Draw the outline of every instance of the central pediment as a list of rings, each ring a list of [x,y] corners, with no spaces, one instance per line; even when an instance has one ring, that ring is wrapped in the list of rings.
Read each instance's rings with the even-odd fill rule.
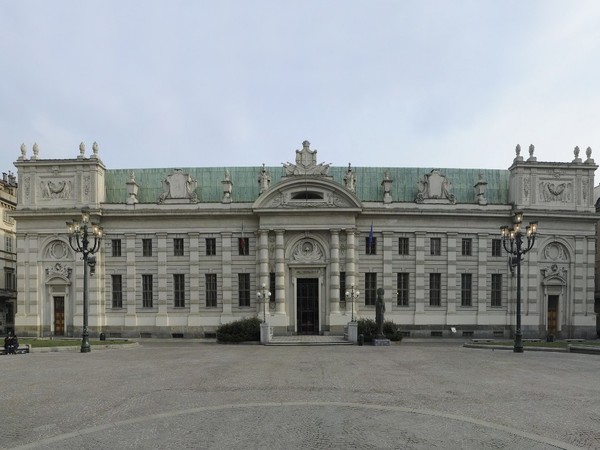
[[[253,210],[280,209],[344,209],[362,209],[362,205],[358,198],[350,191],[340,186],[328,177],[315,177],[290,177],[273,187],[258,198],[253,206]]]

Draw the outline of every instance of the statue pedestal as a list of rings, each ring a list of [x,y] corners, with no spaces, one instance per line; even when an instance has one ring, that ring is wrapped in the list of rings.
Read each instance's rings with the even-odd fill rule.
[[[374,339],[373,340],[373,345],[376,346],[389,346],[391,345],[391,341],[389,339],[385,338],[381,339],[382,338],[376,338]]]
[[[353,343],[357,343],[358,337],[358,326],[357,322],[349,322],[347,328],[347,339],[348,341]]]
[[[260,326],[260,343],[263,345],[268,345],[273,335],[273,327],[266,323],[261,323]]]

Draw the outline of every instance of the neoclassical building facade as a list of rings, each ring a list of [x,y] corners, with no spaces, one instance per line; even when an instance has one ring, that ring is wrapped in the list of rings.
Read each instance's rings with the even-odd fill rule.
[[[16,330],[21,336],[80,335],[82,330],[84,270],[81,255],[70,247],[65,222],[80,219],[82,210],[89,211],[90,221],[101,226],[104,232],[93,275],[88,278],[89,320],[91,336],[103,332],[110,337],[200,337],[213,334],[220,324],[255,315],[273,326],[275,334],[340,334],[352,319],[374,317],[377,287],[385,290],[386,319],[396,322],[407,336],[437,336],[510,337],[515,329],[516,275],[501,241],[500,226],[512,224],[515,211],[523,212],[525,222],[536,221],[539,227],[534,247],[523,259],[521,270],[522,321],[524,337],[595,337],[594,280],[596,215],[593,196],[595,164],[589,148],[582,159],[577,148],[572,162],[540,162],[531,145],[528,156],[522,156],[519,146],[508,170],[330,166],[321,162],[306,140],[289,163],[278,166],[162,169],[109,169],[102,163],[96,143],[88,156],[84,144],[73,159],[43,159],[36,144],[30,157],[24,145],[18,158],[17,252],[18,256]]]

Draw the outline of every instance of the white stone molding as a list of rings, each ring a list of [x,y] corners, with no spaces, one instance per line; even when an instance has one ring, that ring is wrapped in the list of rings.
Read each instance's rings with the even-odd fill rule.
[[[27,160],[26,154],[27,150],[26,146],[23,142],[22,145],[20,147],[21,156],[18,157],[18,160],[21,161]]]
[[[41,180],[40,183],[41,200],[46,201],[56,199],[72,199],[73,183],[72,181],[68,179],[54,180]]]
[[[39,156],[39,147],[37,143],[34,143],[33,148],[33,155],[31,159],[33,160],[37,160]]]
[[[524,177],[523,180],[523,192],[525,201],[528,201],[531,190],[531,182],[530,177]]]
[[[383,202],[386,204],[392,203],[391,188],[393,181],[390,176],[389,170],[384,171],[384,177],[381,183],[384,192],[383,197]]]
[[[543,252],[544,258],[549,261],[554,261],[565,262],[569,261],[568,251],[562,243],[556,242],[552,242],[545,246]]]
[[[313,175],[326,176],[329,169],[330,164],[325,164],[323,163],[317,164],[317,150],[310,150],[310,142],[306,140],[302,143],[302,150],[296,150],[296,158],[295,160],[296,164],[289,163],[283,163],[286,176],[309,175]]]
[[[136,183],[134,170],[130,172],[130,177],[129,181],[126,182],[128,195],[127,204],[131,205],[133,204],[137,204],[138,202],[137,196],[138,190],[138,184]]]
[[[480,173],[477,183],[474,186],[476,199],[476,203],[480,205],[487,205],[487,199],[485,198],[487,183],[484,179],[482,174]]]
[[[557,183],[552,181],[540,181],[539,186],[539,202],[561,202],[566,203],[571,202],[572,198],[573,190],[572,182],[566,181],[561,183]]]
[[[72,268],[64,265],[58,262],[51,266],[46,267],[45,271],[46,275],[46,282],[47,282],[54,278],[59,277],[65,281],[70,283],[70,277],[72,273]]]
[[[58,240],[53,240],[47,247],[45,257],[52,260],[61,260],[71,256],[67,245],[65,242]]]
[[[456,197],[451,191],[452,184],[450,180],[438,170],[434,169],[429,174],[425,174],[422,179],[417,183],[419,192],[418,193],[415,200],[418,203],[439,203],[441,200],[450,202],[452,204],[456,204]]]
[[[197,203],[198,201],[196,190],[198,182],[187,173],[183,173],[181,169],[176,169],[163,180],[163,191],[159,198],[158,203],[179,203],[182,201],[186,201],[192,203]]]
[[[591,147],[588,146],[586,150],[586,154],[587,158],[585,162],[585,164],[595,164],[595,162],[593,158],[591,158],[592,152],[592,151]]]
[[[541,272],[543,277],[542,284],[545,285],[554,285],[558,284],[564,286],[567,284],[567,274],[568,272],[566,268],[558,265],[559,264],[553,264],[548,266],[541,268]]]
[[[532,143],[529,147],[529,159],[528,157],[527,162],[536,162],[537,160],[537,159],[534,155],[535,148],[533,144]]]
[[[319,244],[314,239],[306,238],[299,241],[295,246],[291,256],[291,261],[295,263],[304,263],[311,264],[324,262],[324,253]]]
[[[226,168],[224,175],[224,179],[220,182],[222,183],[223,191],[222,203],[231,203],[232,199],[231,196],[232,192],[233,184],[231,180],[229,171]]]

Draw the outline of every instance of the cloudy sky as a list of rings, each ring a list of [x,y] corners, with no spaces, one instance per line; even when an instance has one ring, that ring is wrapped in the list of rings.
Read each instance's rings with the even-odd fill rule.
[[[41,158],[68,158],[77,156],[79,143],[85,141],[88,151],[97,140],[100,157],[109,168],[278,165],[291,160],[305,138],[319,151],[318,160],[336,165],[430,167],[509,168],[517,145],[535,144],[538,161],[572,161],[574,146],[592,147],[596,161],[600,162],[600,7],[599,1],[498,1],[320,0],[128,1],[32,0],[0,2],[0,171],[13,170],[21,143],[27,144],[29,157],[33,143],[38,142]]]

